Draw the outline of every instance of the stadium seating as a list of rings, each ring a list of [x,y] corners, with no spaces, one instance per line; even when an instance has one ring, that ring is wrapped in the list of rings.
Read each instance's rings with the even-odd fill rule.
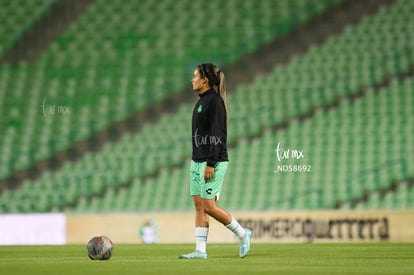
[[[360,201],[353,205],[349,202],[342,205],[341,208],[342,210],[351,209],[367,210],[386,209],[398,209],[402,210],[413,209],[414,205],[414,188],[406,181],[402,181],[394,191],[390,191],[382,193],[379,191],[371,193],[366,201]]]
[[[237,1],[233,0],[201,2],[187,0],[141,1],[128,1],[116,0],[109,3],[105,1],[96,1],[36,60],[35,64],[22,64],[12,67],[4,65],[0,66],[0,78],[3,82],[0,93],[3,97],[12,89],[13,93],[0,103],[1,109],[5,110],[6,116],[0,117],[0,132],[4,133],[0,149],[1,161],[0,179],[5,178],[20,170],[27,168],[36,161],[43,160],[79,141],[84,140],[97,131],[102,130],[138,111],[142,110],[174,93],[181,91],[190,82],[193,66],[207,59],[222,64],[233,62],[296,25],[300,24],[342,0],[304,1]],[[54,1],[36,0],[27,5],[25,1],[13,1],[13,5],[6,5],[3,20],[20,29],[21,25],[13,23],[21,15],[8,11],[29,10],[27,19],[30,23],[39,14],[39,10]],[[14,140],[14,146],[9,146],[10,140]]]
[[[247,137],[241,139],[237,147],[231,151],[231,164],[228,171],[221,204],[229,209],[246,210],[263,210],[320,209],[334,208],[338,201],[350,202],[354,198],[362,196],[365,191],[372,191],[372,201],[377,197],[378,190],[388,186],[393,179],[402,180],[408,176],[414,176],[407,168],[414,165],[410,154],[404,155],[401,148],[414,153],[412,146],[408,141],[414,129],[407,119],[413,113],[414,99],[411,92],[414,87],[414,79],[400,83],[396,79],[389,88],[378,91],[369,91],[363,98],[353,101],[344,101],[337,109],[326,112],[320,111],[316,117],[301,123],[295,122],[285,131],[274,132],[268,129],[258,138],[251,140]],[[92,204],[85,202],[77,207],[77,211],[158,211],[191,209],[191,200],[176,199],[188,197],[188,164],[181,169],[162,169],[156,177],[146,180],[134,180],[129,189],[125,190],[106,192],[104,198]],[[392,204],[382,202],[368,204],[378,209],[403,209],[412,206],[411,199],[413,191],[402,184],[395,196],[405,196],[405,200],[394,200]],[[278,141],[286,148],[293,148],[304,151],[305,159],[298,161],[278,161],[275,152]],[[295,165],[310,166],[310,172],[275,172],[278,165]],[[385,117],[389,118],[383,122],[382,127],[374,127]],[[342,208],[346,209],[349,204],[345,203]],[[398,131],[398,135],[394,135],[394,130]],[[406,193],[400,190],[411,191]]]
[[[56,0],[35,0],[31,1],[19,0],[14,1],[2,0],[0,2],[1,9],[0,10],[0,58],[8,50],[24,31],[28,29],[34,22],[42,16],[55,1]]]
[[[370,190],[374,201],[379,189],[386,187],[395,179],[402,181],[413,173],[413,147],[409,140],[414,131],[411,121],[414,103],[412,93],[414,82],[412,78],[405,81],[397,81],[397,76],[407,71],[414,62],[410,48],[414,40],[408,31],[413,29],[414,22],[408,11],[414,6],[410,1],[399,1],[391,7],[382,9],[375,15],[364,19],[361,23],[330,39],[320,47],[313,47],[304,55],[298,56],[285,66],[275,68],[271,74],[258,76],[253,83],[240,87],[229,97],[231,162],[227,176],[222,205],[231,209],[255,210],[324,209],[334,207],[340,201],[345,209],[351,200]],[[116,144],[107,144],[100,152],[87,154],[78,162],[68,163],[58,171],[46,173],[38,180],[25,182],[20,190],[4,192],[0,197],[0,212],[59,210],[86,212],[113,211],[170,211],[191,209],[191,200],[184,199],[188,194],[188,158],[191,150],[188,137],[190,130],[188,121],[193,105],[183,105],[177,113],[164,115],[158,123],[145,125],[138,134],[127,134]],[[303,151],[305,159],[277,162],[275,151],[279,141],[283,147]],[[274,172],[278,165],[310,165],[311,172]],[[379,202],[372,207],[398,209],[413,205],[408,203],[387,203]],[[275,132],[273,128],[287,121],[289,127]],[[394,196],[400,197],[402,192],[409,197],[402,184]],[[357,97],[361,87],[371,87],[361,97]],[[118,98],[99,101],[106,107]],[[93,110],[85,107],[83,115],[89,115]],[[388,85],[384,80],[395,77]],[[382,82],[386,87],[374,88]],[[305,115],[309,115],[308,119],[300,120]],[[47,190],[42,193],[35,190]]]

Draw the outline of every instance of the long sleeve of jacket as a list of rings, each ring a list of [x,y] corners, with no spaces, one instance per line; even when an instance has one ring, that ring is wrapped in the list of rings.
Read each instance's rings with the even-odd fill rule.
[[[218,161],[228,161],[227,146],[227,138],[226,111],[222,99],[213,89],[204,94],[200,95],[200,99],[195,106],[193,113],[192,126],[193,152],[192,159],[199,162],[206,161],[208,166],[214,167]]]

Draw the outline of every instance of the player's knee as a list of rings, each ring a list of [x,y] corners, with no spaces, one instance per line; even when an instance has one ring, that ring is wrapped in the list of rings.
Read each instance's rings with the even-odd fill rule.
[[[203,211],[204,213],[204,207],[202,202],[196,201],[195,200],[194,204],[196,211]]]
[[[211,215],[215,213],[216,206],[214,205],[209,204],[205,204],[203,208],[203,211],[207,214],[211,216]]]
[[[193,203],[196,210],[202,210],[203,208],[203,200],[200,196],[196,195],[198,196],[193,196]]]

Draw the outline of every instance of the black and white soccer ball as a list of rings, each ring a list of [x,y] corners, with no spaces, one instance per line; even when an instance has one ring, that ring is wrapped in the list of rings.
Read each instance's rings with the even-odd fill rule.
[[[109,260],[112,256],[114,248],[113,243],[110,238],[109,238],[105,236],[95,236],[88,242],[87,247],[88,257],[92,260]]]

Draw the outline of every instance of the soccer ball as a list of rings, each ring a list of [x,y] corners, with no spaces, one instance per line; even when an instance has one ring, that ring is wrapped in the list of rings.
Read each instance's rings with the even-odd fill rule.
[[[105,236],[95,236],[89,241],[87,245],[87,249],[88,257],[92,260],[109,260],[112,256],[114,248],[112,241],[107,237]]]

